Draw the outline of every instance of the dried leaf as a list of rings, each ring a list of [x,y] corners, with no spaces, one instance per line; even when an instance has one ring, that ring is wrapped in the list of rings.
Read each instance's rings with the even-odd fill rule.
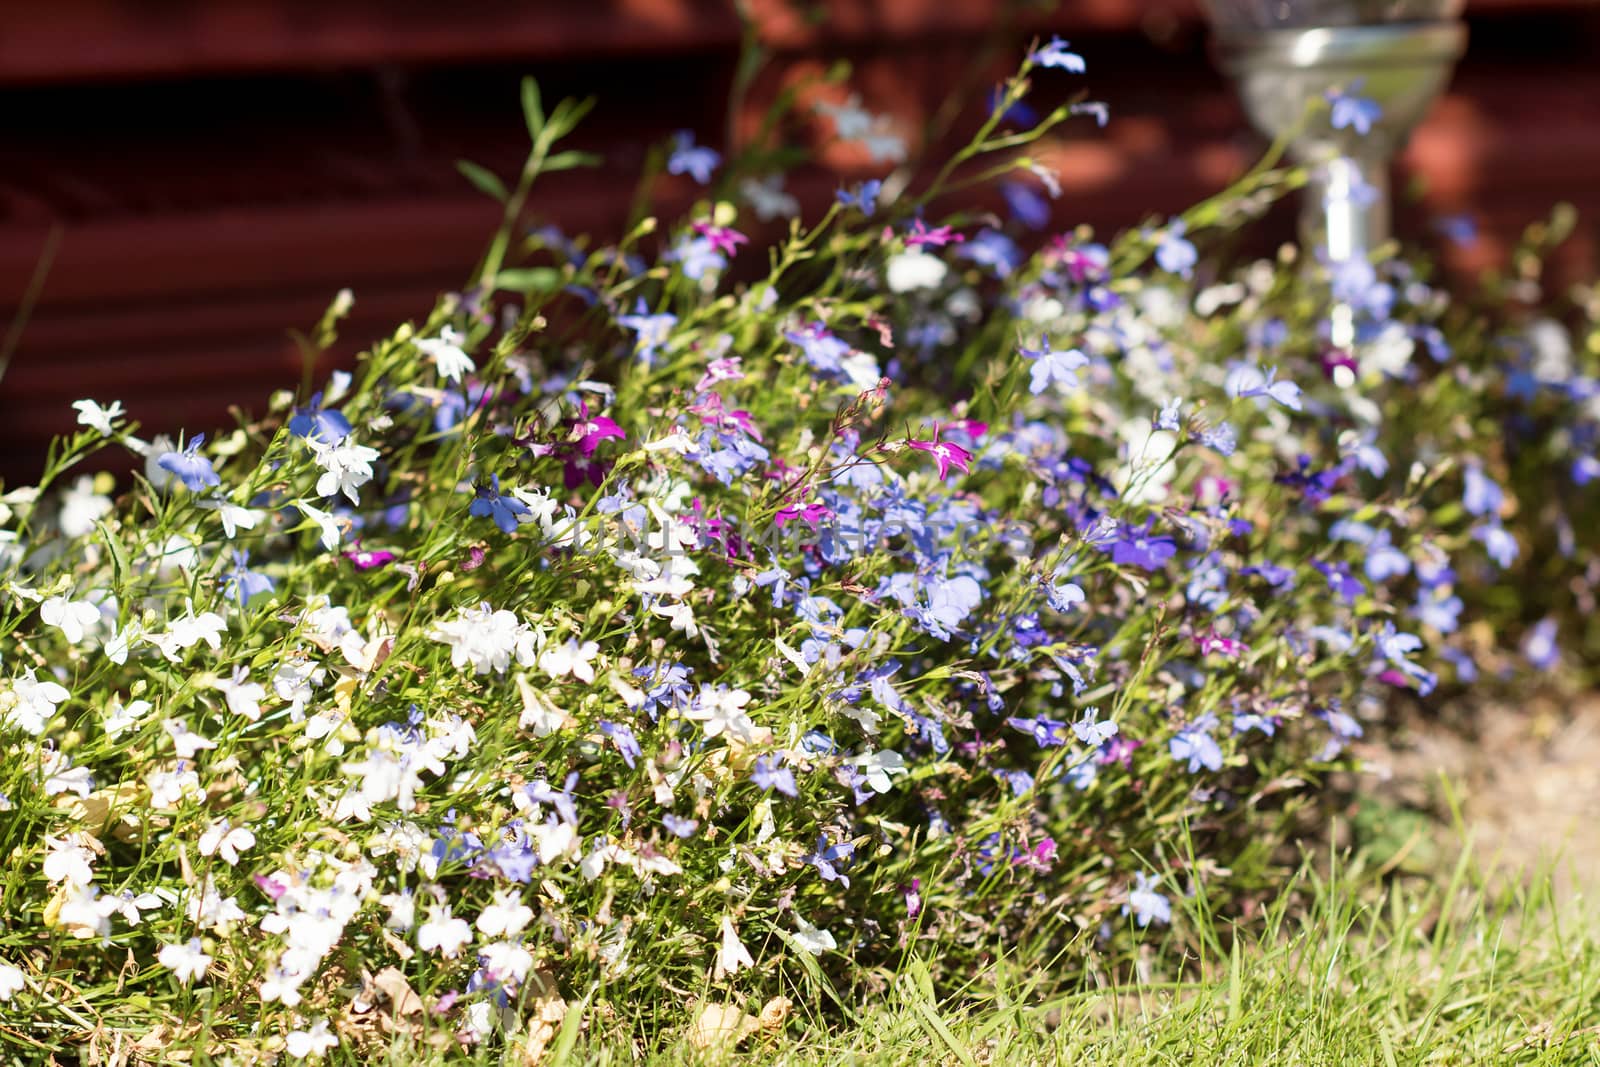
[[[761,1028],[760,1020],[731,1005],[714,1002],[708,1002],[702,1005],[687,1032],[687,1039],[696,1049],[705,1050],[716,1048],[731,1049],[743,1039]]]
[[[782,1029],[793,1008],[792,1000],[782,996],[777,996],[768,1001],[761,1011],[758,1018],[761,1029],[770,1032],[776,1032]]]

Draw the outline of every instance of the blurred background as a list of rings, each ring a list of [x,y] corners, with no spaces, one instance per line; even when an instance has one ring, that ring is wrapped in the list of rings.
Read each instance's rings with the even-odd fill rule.
[[[1055,93],[1085,88],[1112,111],[1104,130],[1079,120],[1041,154],[1062,178],[1052,225],[1118,228],[1181,209],[1244,171],[1263,149],[1210,57],[1196,0],[1062,0],[1054,5],[987,0],[752,0],[744,7],[771,60],[736,107],[727,105],[745,29],[733,0],[480,1],[462,6],[407,0],[11,0],[0,37],[0,325],[10,359],[0,380],[0,474],[11,486],[35,477],[50,435],[73,429],[72,399],[122,400],[145,433],[226,427],[230,404],[261,411],[270,390],[298,385],[303,363],[290,329],[309,329],[341,287],[356,295],[336,359],[430,309],[437,293],[461,286],[497,222],[500,208],[457,173],[460,158],[511,175],[526,152],[516,83],[535,74],[549,103],[566,94],[599,98],[574,142],[606,156],[600,170],[559,175],[535,191],[530,222],[557,221],[566,232],[615,232],[625,218],[648,149],[682,127],[719,150],[752,136],[773,97],[846,58],[864,108],[892,114],[916,154],[939,107],[963,84],[970,106],[945,136],[965,137],[992,89],[1034,37],[1059,33],[1089,60],[1088,75],[1040,78]],[[1565,198],[1581,211],[1580,232],[1564,251],[1564,272],[1595,272],[1600,210],[1600,0],[1467,0],[1472,41],[1448,91],[1413,138],[1401,164],[1398,228],[1405,238],[1436,246],[1459,279],[1498,263],[1522,229]],[[814,209],[850,178],[882,173],[863,158],[826,153],[792,179],[788,191]],[[1465,214],[1477,224],[1476,242],[1445,248],[1432,223]],[[1293,212],[1277,212],[1253,238],[1264,248],[1293,235]],[[668,184],[658,189],[670,209],[694,193]]]

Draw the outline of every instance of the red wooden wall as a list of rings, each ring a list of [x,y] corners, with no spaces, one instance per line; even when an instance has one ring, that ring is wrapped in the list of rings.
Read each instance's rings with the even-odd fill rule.
[[[1177,209],[1221,186],[1259,151],[1227,86],[1210,65],[1194,0],[1066,0],[1053,6],[992,0],[750,0],[773,61],[731,123],[724,107],[742,32],[731,0],[603,0],[445,5],[417,0],[59,0],[8,11],[0,46],[0,320],[10,324],[52,233],[56,255],[0,386],[0,471],[12,485],[36,469],[47,436],[71,428],[73,398],[121,399],[148,431],[226,426],[230,403],[260,409],[269,391],[300,381],[299,356],[287,330],[311,325],[341,286],[357,295],[346,337],[361,342],[429,309],[436,292],[459,285],[497,219],[498,207],[465,184],[453,167],[463,157],[509,173],[524,148],[515,84],[525,72],[538,76],[547,95],[596,94],[600,103],[579,140],[607,156],[604,169],[550,182],[533,207],[573,232],[617,224],[649,143],[685,125],[714,145],[747,133],[776,89],[837,56],[851,59],[866,106],[898,115],[909,133],[992,42],[999,73],[1033,34],[1062,32],[1091,63],[1083,84],[1113,109],[1105,131],[1084,123],[1048,148],[1066,189],[1055,221],[1118,226]],[[1563,197],[1579,204],[1586,224],[1569,252],[1574,269],[1594,269],[1600,196],[1600,4],[1590,0],[1477,0],[1469,4],[1474,40],[1449,92],[1414,139],[1403,164],[1423,189],[1423,206],[1406,214],[1415,233],[1426,214],[1473,213],[1485,238],[1456,268],[1468,271],[1495,259],[1523,225]],[[803,200],[825,200],[841,175],[816,167],[796,182]]]

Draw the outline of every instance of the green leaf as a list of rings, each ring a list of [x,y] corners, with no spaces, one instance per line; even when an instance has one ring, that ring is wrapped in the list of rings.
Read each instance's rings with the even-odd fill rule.
[[[522,108],[526,124],[531,137],[537,140],[546,121],[542,107],[541,96],[536,80],[530,76],[523,79],[521,85],[521,94]]]
[[[561,274],[557,269],[546,267],[503,270],[494,276],[494,287],[498,290],[509,290],[522,292],[535,291],[547,292],[559,289],[562,284]]]
[[[114,584],[118,591],[124,586],[128,572],[128,562],[119,539],[107,526],[104,521],[97,520],[95,525],[105,543],[112,560]]]
[[[575,150],[567,150],[548,157],[544,162],[541,168],[542,172],[553,172],[583,167],[591,167],[598,166],[602,161],[603,157],[594,153]]]
[[[508,193],[504,184],[495,174],[481,166],[466,160],[458,160],[456,165],[458,170],[480,191],[503,203],[508,199]]]

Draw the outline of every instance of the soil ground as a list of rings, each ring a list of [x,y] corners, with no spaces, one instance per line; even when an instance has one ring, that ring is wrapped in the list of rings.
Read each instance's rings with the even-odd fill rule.
[[[1414,719],[1398,745],[1369,747],[1361,751],[1370,772],[1357,785],[1356,831],[1394,851],[1392,865],[1423,869],[1451,859],[1456,847],[1440,846],[1437,833],[1427,834],[1428,812],[1452,820],[1452,797],[1478,859],[1507,871],[1526,871],[1551,863],[1560,895],[1576,892],[1593,899],[1600,895],[1600,693],[1560,698],[1543,697],[1527,706],[1497,705],[1471,714],[1466,725]]]

